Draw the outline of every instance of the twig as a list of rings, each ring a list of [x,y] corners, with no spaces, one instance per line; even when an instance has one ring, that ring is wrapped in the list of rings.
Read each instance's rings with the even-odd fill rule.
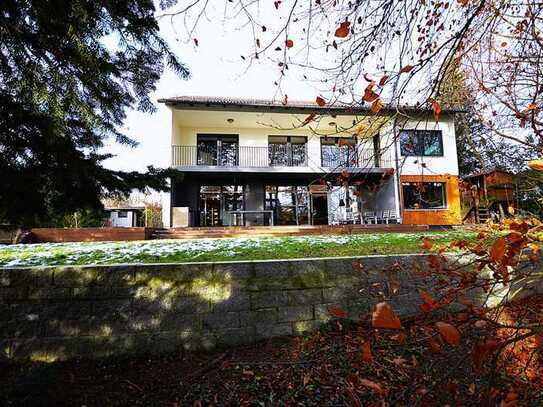
[[[188,380],[191,380],[203,375],[214,368],[217,365],[226,358],[229,353],[228,351],[223,353],[219,356],[211,361],[201,368],[197,370],[191,375],[189,376]]]
[[[139,386],[127,379],[123,379],[123,382],[125,382],[137,390],[141,393],[145,393],[143,389]]]

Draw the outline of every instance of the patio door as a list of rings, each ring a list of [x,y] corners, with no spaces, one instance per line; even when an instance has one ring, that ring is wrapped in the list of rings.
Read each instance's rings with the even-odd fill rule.
[[[221,194],[220,187],[214,186],[202,186],[200,190],[199,204],[200,214],[200,226],[221,226]]]
[[[237,135],[225,135],[197,134],[197,161],[198,165],[215,166],[237,166],[239,161],[238,154],[238,150],[239,144]]]
[[[285,186],[267,185],[266,190],[265,209],[274,211],[274,224],[279,225],[305,225],[309,224],[309,194],[308,187],[304,186]]]
[[[327,194],[311,194],[311,221],[312,225],[328,225],[328,199]]]
[[[244,210],[244,193],[243,186],[237,185],[230,185],[226,186],[201,186],[199,198],[200,226],[232,226],[232,214],[236,212]]]

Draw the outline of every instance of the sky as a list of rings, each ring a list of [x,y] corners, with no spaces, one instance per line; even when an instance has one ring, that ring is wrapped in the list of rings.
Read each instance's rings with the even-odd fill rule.
[[[161,34],[167,41],[180,60],[188,66],[192,76],[187,80],[183,80],[167,69],[157,85],[157,89],[151,96],[158,110],[154,114],[129,111],[125,123],[125,132],[140,144],[134,148],[122,146],[113,142],[105,144],[104,151],[116,156],[105,161],[105,166],[111,169],[129,171],[144,171],[149,164],[163,168],[169,166],[171,119],[169,108],[155,101],[160,98],[184,95],[211,96],[228,96],[271,99],[276,95],[277,87],[274,83],[279,78],[279,67],[266,61],[250,63],[241,59],[242,52],[249,50],[252,42],[246,31],[230,21],[202,20],[197,31],[198,47],[190,37],[188,42],[183,27],[183,19],[177,18],[173,22],[168,18],[159,19]],[[320,91],[306,81],[302,81],[300,73],[287,76],[282,83],[291,100],[314,100]]]

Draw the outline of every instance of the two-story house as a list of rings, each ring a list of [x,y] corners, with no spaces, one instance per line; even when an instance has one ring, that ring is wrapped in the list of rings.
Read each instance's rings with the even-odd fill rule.
[[[195,226],[274,225],[325,225],[385,223],[436,225],[461,224],[457,157],[453,111],[443,111],[437,123],[431,111],[418,108],[384,109],[377,114],[371,113],[368,108],[337,105],[321,106],[313,102],[290,102],[285,105],[272,101],[214,97],[196,97],[182,96],[159,100],[170,108],[172,113],[171,166],[183,174],[178,180],[172,180],[170,203],[164,224],[171,227]]]

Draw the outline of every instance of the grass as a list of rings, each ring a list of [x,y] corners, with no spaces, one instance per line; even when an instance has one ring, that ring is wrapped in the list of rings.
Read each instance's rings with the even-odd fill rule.
[[[243,260],[284,259],[316,257],[358,256],[369,255],[417,253],[421,251],[421,238],[426,236],[434,240],[436,244],[444,244],[457,239],[475,240],[475,233],[468,231],[443,231],[437,232],[365,234],[360,235],[275,237],[174,240],[159,240],[128,242],[92,242],[70,243],[52,243],[0,246],[0,267],[59,265],[110,264],[131,263],[154,263]]]

